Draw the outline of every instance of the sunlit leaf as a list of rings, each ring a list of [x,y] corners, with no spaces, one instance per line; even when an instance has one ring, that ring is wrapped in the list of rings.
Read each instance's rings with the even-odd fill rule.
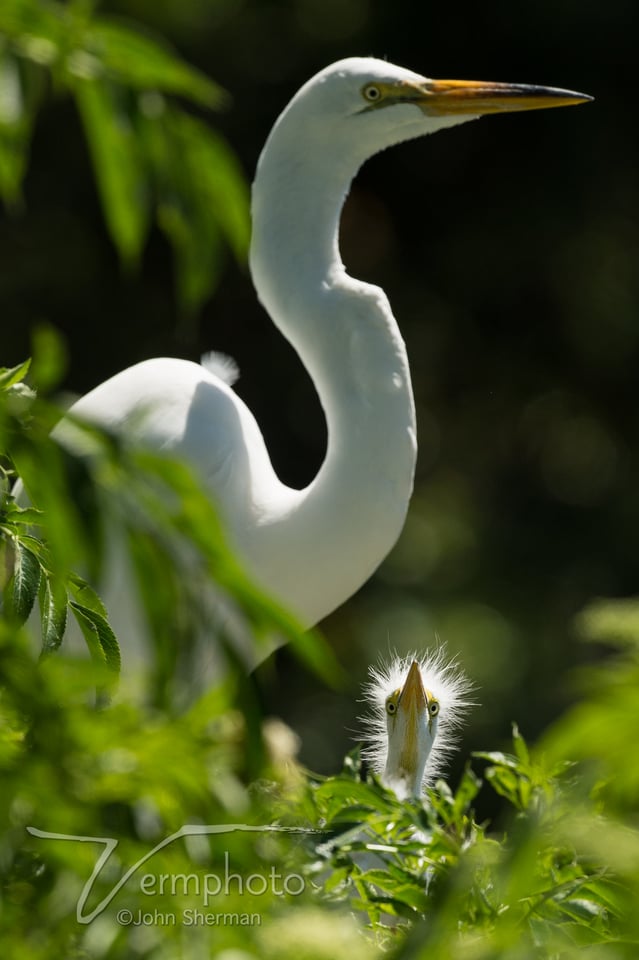
[[[13,525],[30,527],[43,521],[43,514],[41,510],[33,507],[21,507],[12,501],[6,509],[6,519]]]
[[[28,360],[11,368],[0,368],[0,390],[4,390],[13,385],[22,381],[27,374],[31,364],[31,359]]]
[[[416,884],[398,883],[387,870],[380,869],[370,869],[361,875],[360,879],[377,887],[382,891],[390,893],[395,901],[400,901],[415,910],[424,911],[428,904],[428,899],[424,891]]]
[[[530,759],[529,752],[525,741],[519,731],[517,724],[513,724],[513,743],[516,755],[521,764],[525,766],[529,765]]]
[[[9,208],[19,207],[22,198],[21,189],[29,157],[29,151],[35,118],[43,92],[43,79],[38,69],[17,57],[2,45],[0,33],[0,194]]]
[[[196,177],[197,192],[208,213],[217,224],[239,259],[243,259],[247,252],[250,233],[249,204],[249,194],[245,178],[233,153],[223,139],[207,125],[187,114],[175,112],[174,117],[175,127],[189,173]]]
[[[593,919],[602,917],[604,911],[601,905],[592,900],[583,898],[575,898],[571,899],[562,900],[561,907],[564,912],[577,919],[589,922]]]
[[[33,355],[31,370],[31,380],[40,396],[59,386],[66,371],[68,360],[66,346],[60,333],[50,325],[41,324],[35,328],[32,335]]]
[[[42,642],[42,648],[43,654],[48,654],[58,649],[63,639],[67,624],[68,608],[68,594],[65,586],[55,578],[47,575],[43,577],[40,589],[40,603]]]
[[[21,623],[26,621],[34,605],[37,595],[41,573],[40,562],[35,554],[24,543],[21,539],[15,539],[13,543],[14,560],[13,567],[13,573],[5,590],[5,603],[9,613]]]
[[[485,772],[485,776],[497,793],[515,803],[518,797],[518,787],[519,783],[517,775],[512,771],[505,767],[489,767]]]
[[[248,246],[249,230],[249,198],[245,179],[232,152],[222,139],[204,123],[157,100],[147,102],[141,116],[141,131],[158,190],[158,222],[173,246],[176,259],[178,286],[183,307],[188,311],[195,310],[213,290],[220,272],[223,241],[229,244],[238,259],[244,260]]]
[[[304,664],[334,685],[343,682],[343,674],[336,658],[321,635],[313,631],[303,631],[293,615],[255,586],[227,544],[217,512],[189,469],[185,465],[138,449],[132,455],[131,467],[137,476],[153,476],[166,484],[166,491],[158,496],[158,484],[134,487],[139,509],[144,507],[156,518],[165,517],[173,536],[183,537],[198,551],[205,570],[212,583],[239,604],[252,629],[253,641],[257,647],[270,647],[273,632],[278,632],[289,641],[293,653]],[[168,491],[177,496],[180,509],[166,517],[166,503],[171,501]],[[177,545],[174,549],[175,557],[181,554]]]
[[[497,765],[515,769],[518,767],[518,762],[516,757],[499,751],[473,751],[473,756],[477,758],[489,761]]]
[[[131,113],[127,110],[123,91],[102,81],[83,79],[75,84],[75,96],[89,144],[105,218],[112,238],[123,262],[128,265],[135,265],[139,259],[149,226],[149,197],[143,162],[132,121]]]
[[[454,796],[453,809],[456,819],[469,809],[470,805],[480,791],[482,781],[468,765],[464,771],[461,781]]]
[[[226,93],[204,74],[180,59],[165,42],[146,35],[128,25],[103,18],[93,23],[85,41],[89,50],[96,56],[112,78],[123,84],[143,90],[155,90],[184,96],[207,107],[219,107],[227,100]]]
[[[105,617],[95,610],[72,600],[69,605],[86,639],[92,654],[96,659],[103,661],[105,665],[115,679],[120,673],[121,660],[119,646],[116,638]]]
[[[66,23],[65,9],[61,4],[44,0],[3,0],[0,4],[0,32],[11,38],[22,55],[42,64],[51,64],[56,58],[63,39]]]
[[[331,893],[347,882],[351,872],[351,867],[342,867],[336,870],[333,870],[324,885],[324,889],[327,893]]]
[[[23,119],[23,106],[17,62],[0,51],[0,193],[6,202],[13,203],[19,198],[21,184],[26,164],[26,140]]]
[[[99,615],[102,619],[106,619],[108,615],[104,603],[96,591],[85,579],[74,573],[70,573],[69,578],[69,585],[75,599],[83,608],[86,608]]]

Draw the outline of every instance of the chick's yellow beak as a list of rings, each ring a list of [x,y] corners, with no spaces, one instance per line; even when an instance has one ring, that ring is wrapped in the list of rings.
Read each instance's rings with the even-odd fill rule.
[[[417,661],[412,661],[406,680],[399,697],[396,716],[402,730],[398,762],[398,769],[410,777],[414,776],[417,766],[419,754],[420,716],[428,715],[428,696],[423,684],[420,669]]]
[[[454,115],[478,115],[566,106],[591,101],[592,97],[584,94],[557,88],[522,84],[453,80],[429,80],[422,83],[406,83],[406,100],[417,104],[425,113],[437,116]]]
[[[423,684],[420,669],[417,662],[413,661],[408,672],[404,686],[401,691],[398,703],[398,710],[403,711],[406,715],[417,716],[420,710],[424,711],[427,707],[428,699]]]

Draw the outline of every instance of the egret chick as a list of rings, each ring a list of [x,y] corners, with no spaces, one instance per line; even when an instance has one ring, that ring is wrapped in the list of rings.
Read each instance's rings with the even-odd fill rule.
[[[426,786],[437,778],[456,743],[458,731],[472,702],[469,698],[474,686],[453,661],[447,661],[441,648],[433,654],[413,655],[402,658],[396,656],[388,663],[370,668],[370,679],[365,688],[365,699],[370,703],[371,713],[365,718],[367,742],[363,754],[388,787],[401,799],[420,796]]]

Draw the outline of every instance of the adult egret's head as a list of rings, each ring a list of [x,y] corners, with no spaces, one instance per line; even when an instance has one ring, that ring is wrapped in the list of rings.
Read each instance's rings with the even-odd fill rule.
[[[433,655],[396,657],[391,662],[370,669],[371,678],[365,689],[365,699],[370,702],[371,712],[365,719],[367,739],[364,754],[387,785],[402,799],[420,795],[424,787],[440,773],[442,765],[455,743],[455,734],[471,704],[468,698],[473,686],[454,663],[445,661],[444,653],[440,650]]]
[[[286,138],[288,149],[307,159],[316,158],[325,164],[338,165],[343,161],[351,174],[365,159],[388,146],[475,118],[485,114],[536,109],[575,104],[592,99],[585,95],[562,89],[541,86],[477,81],[434,80],[379,59],[352,57],[332,64],[316,75],[301,88],[280,117],[271,135]]]

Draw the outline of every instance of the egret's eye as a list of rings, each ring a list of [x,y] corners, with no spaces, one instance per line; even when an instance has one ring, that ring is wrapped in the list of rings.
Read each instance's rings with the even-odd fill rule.
[[[400,691],[398,690],[390,695],[386,700],[385,706],[387,714],[391,716],[395,714],[397,710],[397,705]]]
[[[431,700],[428,706],[428,709],[430,717],[433,718],[437,716],[440,708],[438,700]]]
[[[381,97],[381,90],[377,85],[373,84],[367,84],[362,91],[364,98],[368,101],[372,103],[378,101]]]

